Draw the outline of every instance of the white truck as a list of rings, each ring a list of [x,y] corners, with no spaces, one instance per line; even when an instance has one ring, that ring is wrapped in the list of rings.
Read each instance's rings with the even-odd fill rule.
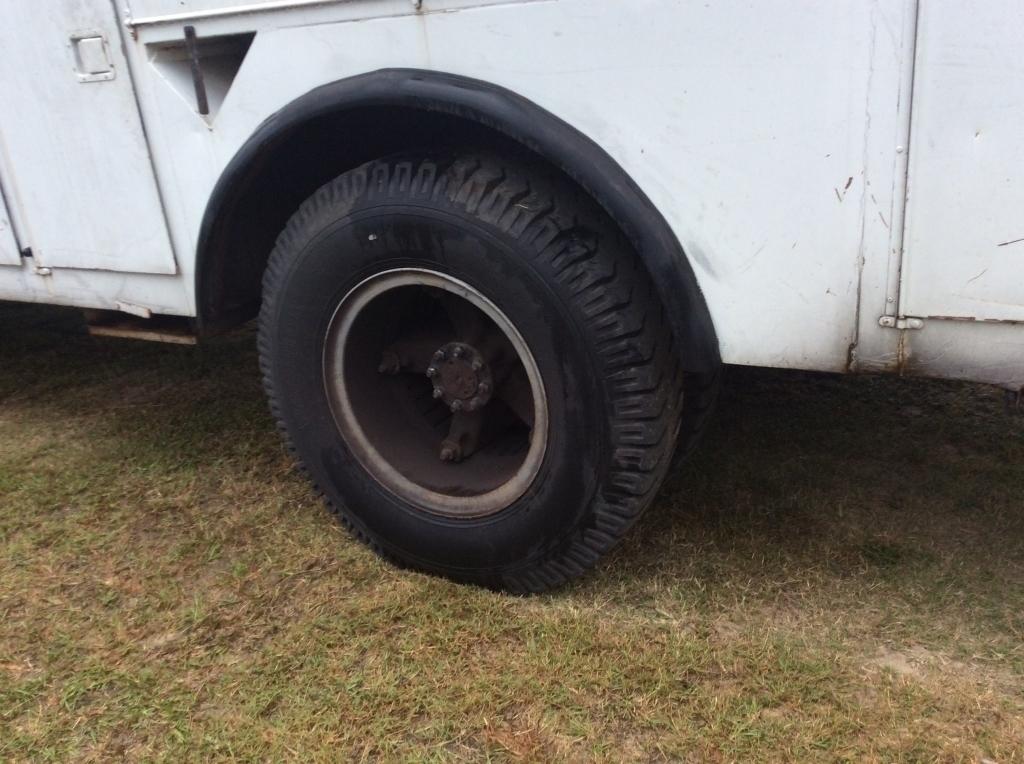
[[[44,0],[2,0],[0,41],[0,299],[81,306],[94,332],[188,343],[259,316],[259,351],[272,410],[298,460],[341,519],[380,553],[410,567],[511,591],[541,591],[581,573],[613,546],[650,503],[674,456],[689,450],[711,407],[720,363],[846,372],[887,372],[978,380],[1020,391],[1024,375],[1024,4],[1016,0],[768,0]]]

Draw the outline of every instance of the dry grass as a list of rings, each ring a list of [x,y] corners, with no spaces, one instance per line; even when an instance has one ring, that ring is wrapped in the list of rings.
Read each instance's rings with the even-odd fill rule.
[[[319,506],[282,453],[259,390],[252,336],[243,332],[197,349],[94,340],[75,332],[74,313],[0,305],[0,760],[369,759],[504,759],[877,760],[1024,760],[1024,415],[1007,416],[998,390],[960,384],[735,370],[728,377],[721,412],[700,455],[668,484],[647,522],[594,574],[567,590],[531,600],[499,596],[392,569],[350,540]]]

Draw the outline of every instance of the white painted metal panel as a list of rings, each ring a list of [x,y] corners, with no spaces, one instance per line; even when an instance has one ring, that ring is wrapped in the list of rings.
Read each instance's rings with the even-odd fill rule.
[[[222,15],[226,13],[245,13],[263,9],[278,10],[306,9],[340,3],[347,0],[128,0],[125,4],[130,19],[149,23],[153,19],[161,19],[168,16],[173,17],[201,15]],[[396,5],[401,3],[404,11],[414,9],[410,0],[384,0]]]
[[[1009,322],[947,321],[927,321],[924,330],[909,331],[906,338],[909,348],[905,371],[916,375],[986,382],[1018,390],[1024,388],[1024,326]]]
[[[177,276],[58,269],[44,278],[25,266],[0,268],[0,297],[98,307],[127,302],[161,313],[194,315],[194,246],[209,194],[225,166],[262,120],[318,85],[386,67],[410,67],[455,73],[495,83],[535,101],[597,142],[619,162],[663,213],[689,253],[714,317],[726,362],[805,368],[895,370],[910,353],[907,369],[920,373],[1022,384],[1024,325],[930,320],[923,331],[903,333],[878,327],[878,317],[934,303],[950,314],[963,268],[977,253],[999,278],[982,292],[966,295],[971,317],[1012,317],[1020,304],[1021,272],[1008,261],[974,246],[996,234],[1006,253],[1024,244],[1010,228],[1020,204],[1021,67],[1011,53],[1022,10],[1007,0],[963,10],[951,0],[921,0],[922,37],[910,167],[912,212],[900,285],[904,185],[908,141],[916,0],[851,0],[751,3],[733,0],[425,0],[419,13],[409,0],[126,0],[65,2],[59,13],[124,7],[136,39],[124,38],[153,149],[173,240],[183,256]],[[181,41],[183,23],[194,23],[201,38],[255,31],[255,41],[214,118],[197,116],[189,86],[160,75],[155,46]],[[50,30],[35,35],[36,16],[60,14],[24,3],[9,9],[6,28],[0,28],[0,59],[9,59],[10,42],[21,44],[22,59],[35,53],[15,37],[28,28],[34,46],[53,44]],[[64,162],[72,172],[80,161],[109,173],[109,156],[91,151]],[[62,186],[53,205],[63,226],[79,202]],[[106,120],[134,114],[134,103],[105,104]],[[117,82],[129,83],[120,47],[112,46]],[[137,267],[150,253],[136,246],[118,265]],[[1007,188],[988,182],[1001,164],[1011,169]],[[14,209],[20,234],[27,228],[21,203]],[[115,202],[103,211],[128,219]],[[106,179],[91,190],[117,191]],[[60,103],[47,114],[67,114]]]
[[[126,22],[130,27],[144,27],[156,24],[171,25],[229,17],[274,14],[281,25],[309,24],[329,22],[347,18],[371,19],[399,15],[421,15],[498,4],[523,4],[531,2],[550,2],[554,0],[125,0]],[[626,2],[630,0],[600,0],[604,2]]]
[[[375,2],[355,0],[336,6],[350,21],[303,26],[301,12],[197,20],[199,36],[256,30],[256,38],[211,130],[162,80],[148,83],[145,106],[158,152],[160,174],[174,190],[171,215],[180,241],[195,241],[207,198],[221,170],[261,121],[299,95],[324,83],[387,67],[411,67],[444,71],[494,82],[538,103],[595,140],[623,166],[665,215],[691,257],[710,306],[727,362],[830,369],[846,369],[855,338],[860,269],[868,236],[879,257],[887,258],[894,134],[869,139],[872,126],[893,127],[898,99],[900,28],[905,0],[751,4],[737,1],[653,0],[596,3],[589,0],[497,4],[452,12],[374,18]],[[181,34],[169,25],[140,28],[140,42],[160,42]],[[875,50],[890,51],[876,71]],[[866,159],[877,175],[865,177]]]
[[[1024,4],[1017,0],[988,0],[976,4],[955,0],[922,0],[919,19],[910,156],[909,187],[901,311],[905,315],[1024,321],[1024,56]]]
[[[2,188],[0,188],[0,265],[21,265],[21,260],[19,248],[14,234],[10,216],[6,206]]]
[[[12,204],[18,202],[25,244],[32,248],[36,264],[57,267],[174,274],[176,266],[113,7],[109,0],[79,0],[59,3],[6,2],[0,32],[0,126],[11,175],[5,179],[14,189]],[[77,58],[73,38],[85,40]],[[110,71],[103,72],[104,56],[110,61]]]
[[[864,170],[866,196],[862,198],[863,228],[861,247],[862,260],[857,339],[850,353],[850,371],[892,371],[899,367],[903,344],[901,332],[879,328],[881,316],[895,316],[898,310],[899,278],[905,205],[906,147],[909,141],[917,3],[912,2],[880,4],[873,7],[874,20],[868,97],[865,103],[865,137]]]

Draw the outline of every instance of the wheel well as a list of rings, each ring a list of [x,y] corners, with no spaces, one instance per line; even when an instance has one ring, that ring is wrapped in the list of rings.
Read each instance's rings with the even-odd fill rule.
[[[203,331],[217,331],[253,317],[259,309],[263,271],[278,234],[303,201],[336,176],[365,162],[400,151],[423,150],[469,145],[505,153],[522,152],[524,147],[490,128],[455,116],[397,107],[370,107],[329,115],[304,123],[283,141],[255,157],[235,193],[225,205],[214,225],[214,235],[201,253],[199,286],[200,320]]]
[[[250,319],[258,312],[263,271],[278,234],[299,205],[324,183],[364,162],[400,151],[470,145],[507,154],[528,153],[596,200],[633,244],[655,282],[670,317],[686,370],[711,373],[721,361],[711,317],[687,258],[664,218],[619,165],[592,141],[541,107],[497,86],[457,76],[414,70],[384,70],[319,87],[292,103],[264,122],[228,165],[209,200],[200,233],[196,264],[197,321],[199,332],[210,333]]]

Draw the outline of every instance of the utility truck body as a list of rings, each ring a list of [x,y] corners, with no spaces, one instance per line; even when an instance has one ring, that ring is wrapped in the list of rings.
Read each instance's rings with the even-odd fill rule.
[[[518,237],[548,224],[588,252],[612,235],[623,241],[605,272],[569,273],[583,258],[554,259],[549,283],[569,285],[562,302],[617,279],[625,258],[643,274],[621,290],[648,300],[664,318],[674,361],[688,378],[713,380],[718,362],[843,372],[889,372],[977,380],[1020,390],[1024,382],[1024,6],[1014,0],[850,0],[760,3],[640,0],[66,0],[44,3],[4,0],[0,39],[0,298],[88,308],[94,332],[189,342],[254,317],[263,305],[265,332],[301,318],[267,308],[268,283],[277,306],[314,297],[290,296],[291,264],[267,275],[272,251],[289,248],[288,230],[317,225],[299,207],[346,172],[357,174],[334,189],[337,220],[356,207],[359,189],[423,192]],[[415,505],[426,489],[425,515],[450,518],[457,497],[489,495],[501,481],[474,475],[448,493],[418,474],[411,453],[391,465],[416,491],[371,467],[388,452],[351,418],[378,405],[362,383],[332,385],[351,342],[362,318],[344,311],[415,282],[443,302],[459,292],[523,363],[504,372],[456,308],[445,302],[452,337],[391,336],[373,351],[381,369],[427,374],[441,404],[486,406],[504,373],[527,380],[504,400],[529,430],[555,426],[557,397],[580,392],[550,381],[501,293],[482,289],[467,268],[418,263],[428,238],[449,253],[453,242],[396,220],[365,235],[372,242],[406,231],[377,261],[389,279],[360,287],[375,271],[362,260],[309,329],[320,334],[326,407],[337,422],[339,453],[351,454],[387,494]],[[462,575],[450,558],[436,560],[363,517],[349,517],[357,531],[422,567],[494,585],[537,589],[560,568],[466,564],[489,573]],[[612,439],[588,467],[608,476],[621,468],[661,475],[661,462]],[[572,219],[593,219],[587,233],[566,234],[572,222],[559,217],[561,199],[586,199]],[[561,550],[592,521],[576,519],[560,530],[536,531]],[[435,422],[451,442],[479,437],[479,427]],[[402,360],[428,346],[452,368]],[[580,302],[580,330],[606,314]],[[473,462],[469,448],[437,469],[460,469]],[[554,191],[544,198],[537,179],[549,175]],[[595,354],[611,340],[595,328]],[[487,194],[508,193],[500,213]],[[665,420],[670,437],[690,426]],[[404,157],[375,169],[368,164],[386,157]],[[448,178],[428,192],[426,176]],[[314,233],[292,236],[314,247]],[[305,427],[297,413],[285,430]],[[472,165],[470,152],[493,158]],[[469,546],[451,558],[474,558]]]

